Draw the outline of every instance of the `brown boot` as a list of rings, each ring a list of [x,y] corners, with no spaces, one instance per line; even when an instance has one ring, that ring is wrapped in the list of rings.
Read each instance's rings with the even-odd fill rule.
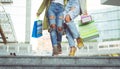
[[[54,46],[53,48],[53,52],[52,56],[57,56],[59,54],[57,46]]]
[[[75,53],[77,49],[76,50],[76,46],[75,48],[74,46],[70,48],[70,51],[69,56],[75,56]]]
[[[76,39],[77,41],[77,46],[79,49],[83,47],[84,45],[82,39],[80,37]]]
[[[58,44],[57,49],[58,47],[58,53],[61,54],[62,52],[61,44]]]

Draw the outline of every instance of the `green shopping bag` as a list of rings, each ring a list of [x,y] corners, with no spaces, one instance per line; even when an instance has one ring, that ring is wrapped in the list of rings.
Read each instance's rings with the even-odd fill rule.
[[[83,40],[87,41],[85,40],[91,40],[91,39],[99,37],[99,33],[97,27],[96,28],[95,23],[96,22],[92,21],[86,24],[82,24],[80,20],[79,23],[79,29],[80,35],[83,39]]]

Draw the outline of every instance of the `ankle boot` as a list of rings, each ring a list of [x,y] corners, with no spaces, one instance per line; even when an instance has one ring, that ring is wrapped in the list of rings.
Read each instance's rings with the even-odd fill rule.
[[[79,49],[83,47],[84,45],[82,39],[80,37],[76,39],[77,41],[77,46]]]
[[[76,46],[75,48],[74,46],[70,48],[70,51],[69,56],[75,56],[75,53],[77,49],[76,50]]]
[[[59,54],[57,46],[54,46],[53,48],[53,52],[52,56],[57,56]]]
[[[61,54],[62,53],[62,49],[61,44],[58,44],[57,49],[58,47],[58,53]]]

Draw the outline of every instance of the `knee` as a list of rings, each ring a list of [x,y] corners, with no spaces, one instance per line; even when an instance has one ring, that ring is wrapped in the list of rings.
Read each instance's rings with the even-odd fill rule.
[[[61,31],[64,29],[62,27],[58,27],[58,31],[62,32]]]
[[[71,20],[71,19],[70,15],[66,15],[65,18],[65,22],[69,23]]]
[[[50,32],[55,31],[56,30],[56,26],[57,25],[54,24],[50,25],[49,33]]]

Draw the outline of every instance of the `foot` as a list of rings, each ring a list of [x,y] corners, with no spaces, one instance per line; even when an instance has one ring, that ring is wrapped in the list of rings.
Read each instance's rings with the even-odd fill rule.
[[[80,37],[76,39],[77,41],[77,46],[79,49],[83,47],[84,45],[82,39]]]
[[[62,52],[61,44],[58,44],[57,49],[58,47],[58,53],[61,54]]]
[[[70,51],[69,56],[75,56],[75,53],[77,49],[76,50],[76,46],[75,48],[74,46],[70,48]]]
[[[52,56],[57,56],[59,54],[57,46],[56,46],[54,47],[53,48],[53,52]]]

